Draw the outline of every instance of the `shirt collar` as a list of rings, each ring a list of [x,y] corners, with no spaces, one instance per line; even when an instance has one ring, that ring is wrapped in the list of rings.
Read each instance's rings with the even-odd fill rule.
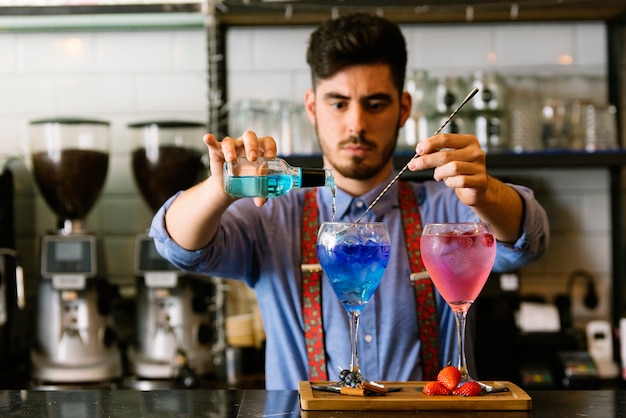
[[[351,205],[354,199],[358,199],[362,200],[368,206],[376,199],[380,193],[389,183],[393,179],[397,173],[392,171],[386,179],[373,189],[361,196],[354,197],[337,187],[336,198],[336,211],[335,220],[339,221],[349,214]],[[390,188],[371,210],[374,214],[376,219],[379,220],[383,218],[383,215],[398,205],[397,181]],[[329,208],[332,204],[332,197],[330,191],[323,193],[323,201]],[[332,213],[329,209],[328,214]],[[327,218],[330,220],[331,216]]]

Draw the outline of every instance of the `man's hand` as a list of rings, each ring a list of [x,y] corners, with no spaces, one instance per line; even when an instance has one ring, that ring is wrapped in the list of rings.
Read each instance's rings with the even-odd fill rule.
[[[258,157],[262,155],[266,158],[274,158],[276,155],[276,144],[273,138],[268,136],[262,137],[258,137],[253,131],[246,131],[241,137],[237,138],[226,137],[221,141],[217,141],[213,134],[206,134],[203,139],[209,151],[211,179],[209,180],[222,184],[223,180],[223,166],[224,162],[234,162],[239,156],[243,156],[251,161],[255,161]],[[267,200],[267,198],[254,198],[255,205],[261,207]]]
[[[489,179],[486,168],[486,156],[474,135],[460,134],[439,134],[420,143],[416,148],[416,153],[421,157],[412,159],[409,163],[409,169],[413,171],[434,168],[434,179],[438,181],[444,181],[448,187],[455,189],[457,195],[462,202],[469,206],[478,206],[484,203],[488,187]]]

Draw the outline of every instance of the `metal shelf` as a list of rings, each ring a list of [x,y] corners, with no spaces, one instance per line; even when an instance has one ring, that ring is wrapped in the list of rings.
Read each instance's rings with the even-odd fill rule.
[[[626,166],[626,149],[615,150],[592,152],[563,150],[559,151],[544,151],[521,153],[496,153],[487,155],[487,168],[572,168],[595,167],[617,167]],[[295,166],[321,166],[322,158],[318,153],[314,155],[293,155],[284,157],[291,164]],[[399,169],[403,167],[414,154],[410,152],[401,151],[394,155],[394,166]]]
[[[440,23],[463,22],[550,21],[608,21],[626,13],[626,4],[612,0],[518,0],[512,3],[500,0],[391,0],[382,2],[378,0],[346,0],[339,2],[332,0],[283,0],[279,1],[249,0],[222,0],[220,7],[223,12],[220,19],[226,25],[262,25],[315,24],[334,15],[358,11],[384,14],[384,16],[399,23]]]
[[[104,1],[87,4],[73,4],[59,0],[51,6],[30,6],[30,2],[16,0],[9,6],[0,6],[0,16],[19,16],[107,14],[206,12],[203,8],[215,8],[219,16],[220,23],[226,25],[274,25],[317,24],[333,15],[361,11],[383,14],[388,18],[399,23],[424,23],[538,21],[610,21],[626,14],[626,3],[614,0],[517,0],[513,2],[498,0],[390,0],[382,2],[378,0],[285,0],[210,0],[206,4],[203,0],[177,1],[152,3],[130,0],[113,3]]]

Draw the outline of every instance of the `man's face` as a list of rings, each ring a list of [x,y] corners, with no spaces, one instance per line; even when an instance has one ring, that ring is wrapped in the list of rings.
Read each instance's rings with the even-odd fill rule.
[[[315,90],[307,92],[305,103],[310,120],[314,124],[320,146],[326,160],[336,172],[347,178],[362,180],[370,179],[378,175],[386,176],[391,168],[391,159],[396,145],[398,132],[410,113],[410,97],[404,93],[401,100],[392,81],[388,65],[360,65],[346,68],[330,78],[320,81]]]

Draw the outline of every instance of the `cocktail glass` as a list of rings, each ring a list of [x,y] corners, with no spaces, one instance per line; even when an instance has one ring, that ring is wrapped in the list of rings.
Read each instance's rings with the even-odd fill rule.
[[[458,335],[458,351],[457,366],[461,372],[461,381],[470,381],[475,380],[470,376],[467,366],[465,351],[465,330],[468,311],[478,296],[484,286],[491,271],[496,255],[496,246],[494,232],[488,223],[436,223],[426,224],[421,235],[421,256],[425,266],[434,284],[444,299],[454,312]]]
[[[317,249],[319,261],[325,274],[336,294],[348,313],[350,321],[350,344],[351,348],[350,371],[358,383],[364,380],[359,367],[358,350],[358,331],[360,314],[367,303],[379,285],[388,262],[390,254],[390,240],[388,232],[384,224],[379,222],[364,222],[356,223],[334,222],[324,222],[319,229],[317,240]]]

